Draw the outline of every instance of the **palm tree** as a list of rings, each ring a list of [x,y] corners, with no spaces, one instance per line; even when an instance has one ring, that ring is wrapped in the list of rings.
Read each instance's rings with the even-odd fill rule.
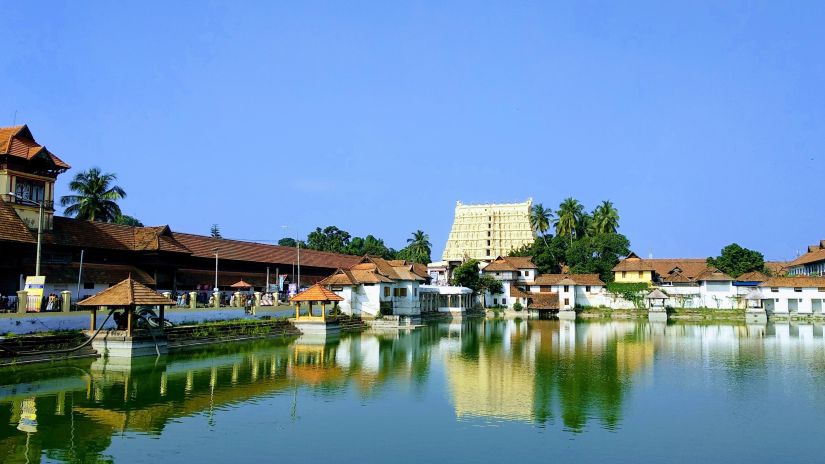
[[[553,212],[549,209],[545,209],[541,203],[533,204],[530,214],[530,224],[533,231],[541,235],[546,247],[547,245],[545,233],[549,229],[553,217]]]
[[[120,187],[112,184],[118,177],[112,173],[102,174],[99,168],[92,168],[87,171],[79,172],[70,183],[69,188],[77,194],[61,197],[60,204],[65,207],[64,213],[68,216],[74,216],[79,219],[107,222],[114,222],[122,213],[116,201],[126,197],[126,192]]]
[[[407,239],[408,244],[407,249],[411,258],[416,261],[421,261],[426,260],[425,264],[429,262],[431,253],[431,245],[428,234],[421,230],[418,230],[413,233],[411,238]]]
[[[571,243],[576,235],[578,229],[583,220],[584,212],[584,206],[578,201],[569,196],[560,204],[556,219],[554,223],[557,235],[562,236],[568,236]]]
[[[593,212],[593,232],[597,234],[608,233],[614,233],[617,231],[619,223],[619,215],[617,210],[614,206],[612,202],[604,200]]]

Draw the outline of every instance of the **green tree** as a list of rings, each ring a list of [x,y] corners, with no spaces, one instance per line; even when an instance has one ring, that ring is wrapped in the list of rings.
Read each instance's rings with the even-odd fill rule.
[[[572,197],[568,197],[560,204],[556,219],[554,221],[556,235],[569,238],[569,244],[577,237],[577,232],[582,223],[585,214],[583,205]]]
[[[559,273],[565,261],[566,250],[569,246],[568,240],[565,237],[549,235],[547,239],[542,241],[536,241],[529,245],[525,245],[518,249],[512,250],[507,254],[510,256],[532,257],[533,263],[537,266],[539,273]]]
[[[606,200],[594,209],[592,216],[591,230],[593,235],[607,233],[616,233],[619,226],[619,216],[618,211],[615,207],[612,202]]]
[[[212,238],[221,239],[223,238],[220,232],[219,225],[217,224],[213,224],[210,229],[210,234]]]
[[[467,287],[473,290],[473,292],[479,292],[480,287],[479,261],[471,259],[463,263],[454,269],[452,279],[452,285]]]
[[[572,243],[566,251],[565,258],[572,274],[594,273],[598,274],[603,282],[611,282],[613,278],[612,270],[621,258],[630,254],[629,241],[624,235],[616,233],[604,233],[596,235],[584,237]]]
[[[85,220],[108,222],[112,222],[122,214],[117,201],[126,197],[126,192],[119,186],[111,184],[118,178],[114,173],[101,173],[100,169],[96,167],[77,173],[68,186],[75,194],[61,197],[60,204],[65,207],[64,214]]]
[[[479,278],[479,290],[483,292],[488,292],[492,294],[502,294],[504,289],[501,281],[488,274],[481,274]]]
[[[541,203],[533,205],[530,212],[530,223],[533,231],[541,236],[546,246],[546,231],[549,230],[553,217],[553,212],[549,209],[545,209]]]
[[[131,226],[136,227],[142,227],[145,225],[140,221],[132,216],[126,215],[121,214],[112,222],[116,224]]]
[[[764,255],[756,251],[741,247],[740,245],[733,243],[723,248],[719,256],[707,258],[707,263],[725,273],[735,278],[744,273],[754,271],[765,271]]]
[[[277,242],[279,246],[292,247],[296,247],[297,243],[295,239],[290,237],[286,237],[281,239]]]
[[[351,237],[349,233],[334,226],[326,226],[323,230],[319,227],[307,236],[307,248],[315,250],[339,253],[343,253],[349,244]]]
[[[385,259],[391,259],[395,257],[395,251],[385,245],[384,241],[375,237],[372,235],[368,235],[364,238],[360,237],[353,237],[348,246],[344,249],[344,253],[359,256],[367,255],[381,257]]]
[[[412,262],[426,264],[431,261],[431,248],[432,246],[429,240],[429,236],[422,230],[417,230],[412,235],[412,237],[407,239],[408,246],[407,244],[405,255],[405,259]]]

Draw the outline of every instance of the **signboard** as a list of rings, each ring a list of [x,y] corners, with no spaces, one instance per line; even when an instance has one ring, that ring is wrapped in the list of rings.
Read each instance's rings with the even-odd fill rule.
[[[290,283],[289,286],[288,294],[290,298],[296,295],[297,293],[297,284],[295,283]]]
[[[44,292],[45,280],[45,276],[27,276],[26,279],[24,289],[27,293],[27,299],[26,310],[30,312],[39,312],[42,302]]]

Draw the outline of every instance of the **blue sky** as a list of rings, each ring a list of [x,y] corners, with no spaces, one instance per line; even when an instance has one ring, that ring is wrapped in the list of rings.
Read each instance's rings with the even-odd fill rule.
[[[786,259],[825,236],[825,87],[825,4],[814,2],[650,2],[609,4],[601,2],[328,2],[49,2],[7,2],[0,20],[4,49],[0,79],[0,126],[27,122],[38,140],[74,166],[71,173],[94,166],[116,173],[128,194],[122,208],[148,225],[169,224],[176,230],[204,234],[217,222],[227,238],[276,240],[284,235],[283,224],[304,235],[316,226],[336,225],[356,235],[377,234],[397,249],[419,227],[429,233],[437,259],[449,233],[455,202],[499,202],[533,200],[555,207],[569,195],[591,208],[604,198],[613,201],[621,213],[621,228],[639,255],[704,257],[733,241],[761,251],[770,259]],[[59,181],[58,194],[67,194],[68,174]]]

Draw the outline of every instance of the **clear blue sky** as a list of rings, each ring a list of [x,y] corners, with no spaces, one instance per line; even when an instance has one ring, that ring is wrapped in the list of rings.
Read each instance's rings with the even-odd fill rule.
[[[621,214],[621,228],[638,254],[660,257],[704,257],[733,241],[762,251],[768,259],[786,259],[825,236],[825,4],[818,2],[686,2],[681,6],[646,3],[454,2],[371,2],[131,2],[4,2],[0,28],[4,48],[0,78],[0,124],[27,123],[37,138],[74,167],[59,183],[58,195],[64,194],[71,173],[94,166],[117,173],[128,194],[122,208],[148,225],[169,224],[174,230],[206,234],[215,222],[229,238],[278,240],[285,224],[304,235],[316,226],[336,225],[356,235],[376,234],[398,249],[416,228],[429,232],[438,259],[449,232],[455,202],[538,201],[555,208],[564,197],[573,196],[591,208],[604,198],[615,202]]]

